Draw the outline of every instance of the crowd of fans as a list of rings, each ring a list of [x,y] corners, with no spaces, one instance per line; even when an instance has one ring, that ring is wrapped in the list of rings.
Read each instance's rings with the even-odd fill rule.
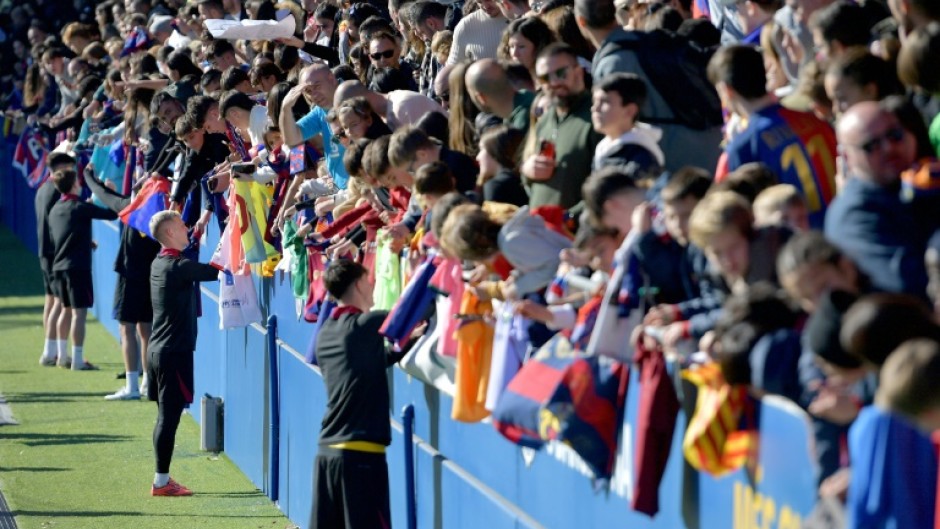
[[[170,178],[169,208],[180,210],[195,242],[208,230],[251,217],[267,250],[252,272],[271,276],[279,250],[293,254],[298,298],[307,300],[326,259],[352,258],[364,264],[377,288],[387,289],[431,258],[448,272],[440,284],[434,325],[441,325],[439,354],[456,357],[455,320],[489,321],[496,307],[509,307],[527,324],[529,355],[559,332],[579,351],[629,360],[638,349],[658,351],[681,366],[714,361],[728,384],[791,399],[813,418],[820,495],[845,501],[851,527],[933,527],[938,462],[929,437],[940,424],[940,332],[934,310],[940,306],[940,164],[940,3],[930,0],[462,0],[396,0],[341,4],[331,0],[152,0],[0,2],[0,83],[7,120],[22,120],[71,152],[49,154],[50,179],[36,194],[41,256],[47,279],[46,343],[41,362],[83,368],[84,312],[91,304],[91,218],[114,218],[151,179]],[[127,226],[116,261],[115,315],[120,319],[127,383],[111,400],[140,398],[138,379],[151,330],[149,269],[160,245]],[[295,35],[273,40],[218,41],[205,29],[205,19],[278,20],[287,15],[297,21]],[[257,187],[266,199],[261,215],[233,199],[239,185]],[[465,314],[468,297],[487,304],[475,314]],[[387,253],[403,273],[389,279]]]

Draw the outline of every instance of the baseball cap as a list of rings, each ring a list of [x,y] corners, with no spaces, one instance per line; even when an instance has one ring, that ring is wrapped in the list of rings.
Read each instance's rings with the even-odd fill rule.
[[[170,32],[174,29],[172,28],[173,17],[165,15],[154,16],[148,28],[149,33],[153,35],[160,32]]]

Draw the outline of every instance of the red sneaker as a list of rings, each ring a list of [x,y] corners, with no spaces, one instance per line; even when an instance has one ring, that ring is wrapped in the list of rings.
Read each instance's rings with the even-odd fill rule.
[[[171,478],[165,487],[157,487],[152,484],[151,493],[152,496],[189,496],[193,495],[193,491],[176,482]]]

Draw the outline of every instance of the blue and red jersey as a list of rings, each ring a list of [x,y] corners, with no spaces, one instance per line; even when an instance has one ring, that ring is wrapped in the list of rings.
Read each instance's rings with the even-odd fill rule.
[[[830,125],[809,113],[790,110],[778,104],[773,104],[750,115],[747,128],[733,139],[726,148],[727,170],[733,171],[745,164],[753,162],[765,163],[778,177],[779,182],[792,185],[799,189],[806,202],[812,228],[822,229],[826,208],[836,193],[835,181],[837,152],[835,133]],[[725,175],[719,174],[718,179]]]

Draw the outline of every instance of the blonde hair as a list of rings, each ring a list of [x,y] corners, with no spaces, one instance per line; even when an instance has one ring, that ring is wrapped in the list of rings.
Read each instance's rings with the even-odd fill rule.
[[[754,222],[758,225],[767,225],[773,223],[772,217],[790,207],[806,207],[805,199],[800,192],[795,186],[788,184],[779,184],[770,187],[762,191],[754,200],[753,207]]]
[[[689,222],[690,230],[689,237],[693,244],[704,250],[711,245],[712,238],[729,229],[734,229],[746,237],[750,237],[753,229],[753,217],[750,205],[746,199],[737,193],[729,191],[721,191],[707,194],[698,204],[693,211]]]
[[[177,212],[173,210],[166,210],[156,213],[150,220],[148,226],[153,237],[162,243],[160,230],[166,222],[174,218],[181,218],[181,215]]]
[[[906,341],[890,354],[880,370],[879,385],[875,399],[876,404],[884,409],[914,418],[931,409],[940,407],[940,387],[935,383],[940,376],[940,345],[934,339],[920,338]]]
[[[453,40],[453,31],[448,30],[437,31],[433,37],[431,43],[431,51],[442,65],[446,63],[446,60],[450,53]],[[443,56],[444,60],[439,59]]]

